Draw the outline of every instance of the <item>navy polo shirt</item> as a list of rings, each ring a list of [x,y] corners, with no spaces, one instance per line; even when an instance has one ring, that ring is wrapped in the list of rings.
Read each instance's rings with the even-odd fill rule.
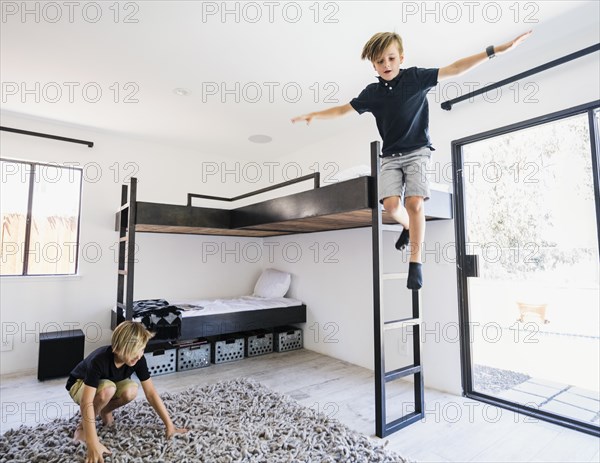
[[[148,370],[146,359],[143,355],[133,367],[125,364],[118,369],[114,362],[114,354],[111,346],[104,346],[95,350],[86,358],[79,363],[71,372],[65,388],[69,391],[78,379],[82,379],[87,386],[97,388],[101,379],[106,379],[115,382],[130,378],[134,372],[141,382],[150,379],[150,374]]]
[[[432,149],[428,131],[429,117],[428,104],[426,96],[429,90],[437,85],[439,68],[420,68],[412,67],[407,69],[401,69],[399,75],[389,82],[378,76],[379,82],[370,84],[362,91],[358,97],[351,100],[350,104],[359,114],[370,112],[374,115],[379,132],[383,142],[382,154],[384,157],[392,154],[415,150],[422,147],[428,147]]]

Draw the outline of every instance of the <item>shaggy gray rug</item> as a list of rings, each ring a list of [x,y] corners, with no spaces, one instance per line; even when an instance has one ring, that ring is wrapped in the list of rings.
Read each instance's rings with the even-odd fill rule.
[[[277,463],[281,462],[344,463],[405,463],[406,460],[325,415],[300,405],[292,399],[271,390],[252,380],[238,379],[201,387],[195,387],[176,394],[162,394],[163,400],[176,426],[191,429],[187,434],[177,435],[167,441],[164,436],[165,427],[146,401],[137,401],[114,412],[115,426],[108,428],[99,424],[98,431],[102,443],[112,451],[112,456],[105,458],[106,463],[223,463],[246,462]],[[79,419],[78,413],[74,418],[58,420],[32,428],[24,427],[9,431],[0,437],[0,463],[60,463],[83,462],[86,446],[73,442],[72,436]]]

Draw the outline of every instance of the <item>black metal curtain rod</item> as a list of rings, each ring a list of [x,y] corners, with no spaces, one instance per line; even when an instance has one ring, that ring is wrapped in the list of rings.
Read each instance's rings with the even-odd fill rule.
[[[568,62],[586,55],[600,50],[600,43],[599,43],[562,57],[508,78],[477,90],[461,96],[454,99],[445,101],[440,104],[443,110],[451,110],[454,104],[497,88],[529,76],[559,65]]]
[[[0,125],[0,130],[15,133],[26,135],[34,136],[52,139],[62,141],[87,145],[90,149],[94,146],[93,142],[82,140],[64,137],[36,132],[29,131],[1,126]]]

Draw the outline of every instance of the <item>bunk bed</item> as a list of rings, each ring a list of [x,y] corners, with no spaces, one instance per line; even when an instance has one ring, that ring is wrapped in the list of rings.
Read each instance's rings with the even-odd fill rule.
[[[135,249],[135,234],[140,233],[171,233],[251,237],[265,237],[366,227],[372,227],[372,209],[377,202],[374,176],[358,177],[321,187],[319,174],[315,173],[233,198],[228,198],[188,193],[187,205],[178,205],[137,201],[137,179],[131,178],[130,186],[122,185],[122,205],[116,215],[116,230],[120,232],[119,273],[119,285],[117,305],[112,317],[113,327],[121,321],[132,318],[134,261],[132,256],[126,256],[126,249]],[[209,331],[213,334],[226,334],[263,324],[262,329],[280,325],[306,322],[306,307],[302,304],[295,307],[287,307],[255,311],[221,314],[217,316],[185,317],[182,321],[182,334],[204,336]],[[193,198],[199,198],[231,202],[307,180],[313,180],[313,189],[264,201],[233,209],[220,209],[192,206]],[[452,195],[447,191],[432,189],[431,198],[425,202],[426,220],[452,219]],[[384,224],[398,224],[383,211],[382,220]]]
[[[398,231],[401,227],[382,209],[377,196],[380,166],[380,142],[371,142],[370,174],[324,186],[320,185],[319,173],[312,174],[232,198],[227,198],[188,193],[187,205],[166,204],[138,201],[136,179],[132,178],[129,187],[122,186],[121,206],[116,215],[116,230],[120,232],[118,293],[116,311],[112,317],[113,326],[125,319],[132,320],[134,268],[134,255],[129,250],[134,250],[136,233],[170,233],[254,237],[267,237],[369,227],[372,232],[374,338],[375,364],[376,436],[383,437],[421,419],[424,415],[424,393],[420,355],[420,291],[412,291],[412,317],[399,320],[385,321],[380,308],[383,292],[383,280],[403,278],[402,274],[382,274],[382,232],[386,230]],[[247,311],[215,315],[216,318],[187,317],[182,319],[182,332],[189,336],[203,336],[208,325],[212,334],[227,334],[247,327],[262,328],[306,322],[306,306],[301,304],[295,307],[274,308],[257,312]],[[393,371],[385,371],[383,334],[384,330],[413,327],[413,364]],[[415,412],[386,423],[385,383],[414,374]],[[200,198],[232,202],[307,180],[314,181],[312,189],[230,209],[198,207],[192,204],[193,198]],[[424,205],[426,221],[453,219],[452,193],[446,189],[432,188],[430,198]]]

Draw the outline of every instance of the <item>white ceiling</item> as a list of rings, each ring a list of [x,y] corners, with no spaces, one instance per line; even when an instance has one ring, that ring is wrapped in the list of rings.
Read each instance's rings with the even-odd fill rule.
[[[533,2],[375,2],[371,1],[303,2],[247,2],[141,1],[120,3],[75,1],[71,11],[68,2],[29,2],[26,6],[30,12],[23,17],[23,2],[2,2],[0,73],[3,87],[2,108],[5,114],[22,114],[190,147],[204,153],[253,159],[275,158],[349,129],[352,123],[333,124],[328,121],[318,121],[308,129],[290,124],[291,116],[346,103],[375,78],[370,64],[359,60],[362,47],[375,31],[394,30],[403,36],[406,53],[405,66],[437,67],[477,52],[492,43],[499,44],[533,27],[535,33],[528,41],[532,50],[579,27],[578,10],[583,21],[599,21],[589,17],[589,6],[598,2],[559,1]],[[248,141],[249,136],[262,133],[273,137],[273,143],[259,145]],[[181,86],[191,93],[183,98],[172,91]],[[97,102],[92,102],[99,87],[102,93]],[[516,51],[527,57],[527,46]],[[295,101],[298,88],[302,97]]]

